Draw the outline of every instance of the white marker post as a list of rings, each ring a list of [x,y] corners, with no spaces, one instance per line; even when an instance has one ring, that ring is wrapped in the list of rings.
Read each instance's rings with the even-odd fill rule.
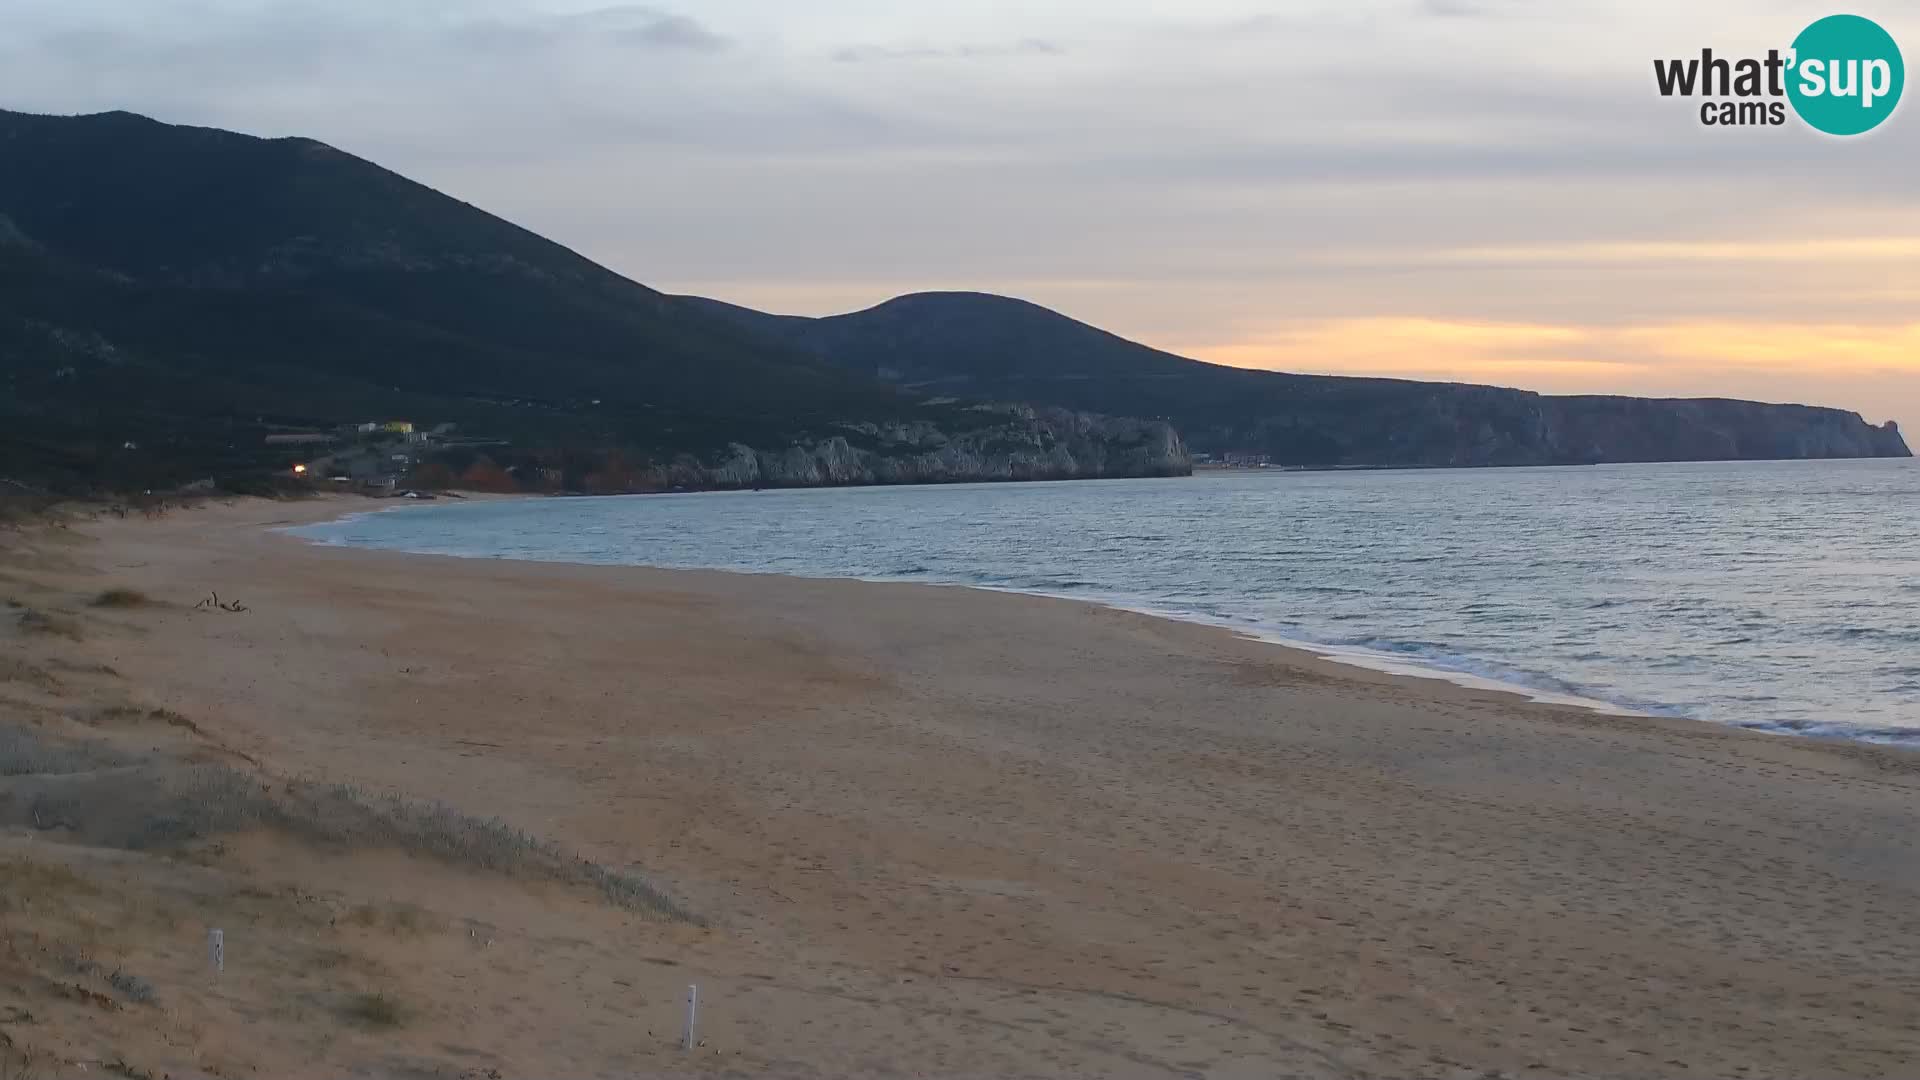
[[[208,936],[208,943],[210,963],[216,974],[224,972],[224,935],[222,929],[210,929]]]
[[[696,1033],[698,998],[697,984],[690,984],[687,1002],[687,1012],[683,1045],[683,1049],[690,1051],[696,1046]]]

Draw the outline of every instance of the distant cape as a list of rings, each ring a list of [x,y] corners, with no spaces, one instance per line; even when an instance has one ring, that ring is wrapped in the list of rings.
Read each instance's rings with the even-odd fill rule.
[[[1025,301],[980,293],[925,293],[902,296],[860,312],[821,318],[773,315],[701,297],[683,298],[731,320],[763,342],[783,344],[850,370],[881,377],[922,392],[1021,400],[1123,415],[1165,417],[1197,453],[1259,457],[1279,466],[1352,467],[1529,465],[1706,460],[1889,457],[1912,456],[1895,423],[1873,426],[1856,413],[1831,408],[1722,399],[1652,399],[1617,396],[1557,396],[1491,386],[1281,373],[1234,368],[1189,359],[1127,340]]]

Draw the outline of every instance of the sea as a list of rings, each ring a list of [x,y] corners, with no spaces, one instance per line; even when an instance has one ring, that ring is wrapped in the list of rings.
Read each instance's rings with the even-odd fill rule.
[[[687,568],[952,585],[1063,597],[1237,630],[1254,638],[1312,649],[1339,662],[1514,691],[1614,712],[1659,714],[1792,735],[1920,745],[1920,461],[1860,460],[1393,471],[1225,470],[1186,478],[754,491],[476,502],[442,500],[290,530],[319,543],[468,557]]]

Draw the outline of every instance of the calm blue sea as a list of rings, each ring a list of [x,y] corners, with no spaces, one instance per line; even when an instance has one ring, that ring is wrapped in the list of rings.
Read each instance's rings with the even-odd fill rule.
[[[1232,627],[1273,640],[1313,644],[1348,661],[1469,681],[1492,680],[1550,698],[1570,698],[1763,730],[1920,744],[1920,461],[1888,460],[1343,473],[1225,472],[1185,479],[717,493],[420,505],[295,531],[327,543],[476,557],[702,568],[957,584],[1065,596]]]

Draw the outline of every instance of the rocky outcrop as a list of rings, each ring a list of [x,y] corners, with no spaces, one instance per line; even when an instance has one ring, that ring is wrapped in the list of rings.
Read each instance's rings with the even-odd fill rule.
[[[1436,467],[1592,464],[1673,461],[1905,457],[1911,455],[1895,424],[1870,425],[1859,414],[1838,409],[1721,399],[1651,399],[1609,396],[1551,396],[1510,389],[1457,385],[1398,384],[1394,392],[1357,401],[1329,417],[1318,401],[1275,403],[1266,414],[1242,426],[1203,433],[1220,444],[1254,447],[1272,454],[1276,462],[1339,466]]]
[[[1192,461],[1177,432],[1169,424],[1023,406],[980,407],[987,424],[955,434],[925,422],[879,424],[868,422],[842,424],[843,433],[811,442],[778,448],[731,444],[725,453],[706,459],[688,455],[646,469],[629,481],[634,487],[706,489],[1045,480],[1189,475]]]
[[[1876,427],[1854,412],[1809,406],[1768,404],[1725,399],[1669,400],[1616,397],[1542,397],[1542,452],[1553,459],[1585,463],[1682,460],[1752,460],[1834,458],[1905,457],[1912,456],[1894,421]]]

